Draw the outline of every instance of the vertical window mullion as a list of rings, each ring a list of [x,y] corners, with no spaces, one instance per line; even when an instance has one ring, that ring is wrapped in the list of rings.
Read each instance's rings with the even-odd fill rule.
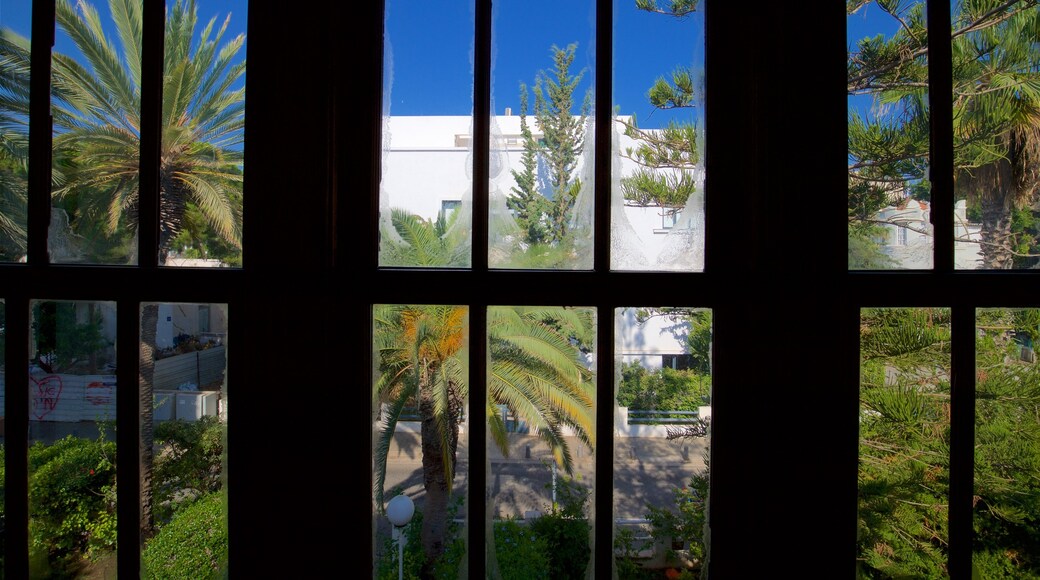
[[[29,150],[27,249],[28,264],[41,265],[49,263],[47,247],[51,208],[51,171],[52,125],[50,110],[51,51],[54,44],[55,26],[55,5],[53,0],[38,1],[32,3],[31,47]]]
[[[163,83],[165,4],[164,0],[144,0],[142,34],[141,92],[140,161],[138,208],[138,265],[143,268],[155,268],[158,263],[158,251],[160,179],[162,94]]]
[[[597,577],[606,577],[612,573],[614,519],[613,515],[614,465],[613,440],[614,416],[613,412],[614,358],[614,303],[597,302],[596,307],[596,394],[594,507],[592,517],[594,535],[592,565]],[[593,266],[596,277],[605,283],[610,274],[611,198],[611,176],[613,120],[613,64],[612,60],[614,0],[597,0],[595,20],[596,55],[595,60],[595,130],[594,159],[595,167],[594,239]]]
[[[976,324],[974,306],[953,306],[952,313],[952,353],[950,417],[951,435],[949,445],[950,450],[949,487],[949,550],[948,573],[954,579],[972,577],[973,500],[975,393],[975,356]]]
[[[117,508],[117,552],[118,572],[122,577],[140,578],[140,553],[142,547],[140,485],[140,405],[152,403],[141,399],[139,381],[140,303],[135,299],[122,298],[117,303],[116,312],[117,324],[116,343],[117,377],[116,404]]]
[[[594,161],[595,165],[594,270],[598,272],[608,272],[610,267],[611,203],[611,175],[613,120],[613,75],[612,53],[613,47],[613,20],[614,0],[596,0],[596,23],[595,98],[594,114],[595,118],[595,138]]]
[[[29,400],[28,393],[29,375],[27,362],[29,358],[28,340],[29,334],[29,296],[20,292],[5,295],[6,325],[4,334],[17,339],[6,341],[5,362],[5,482],[5,573],[7,578],[28,578],[28,416]],[[12,388],[12,385],[23,385],[25,388]]]
[[[479,579],[486,576],[487,551],[495,548],[489,545],[487,531],[491,525],[487,515],[489,496],[487,481],[489,465],[487,458],[487,376],[489,349],[487,338],[487,302],[469,303],[470,376],[469,403],[469,473],[470,483],[467,500],[468,560],[468,575]],[[475,0],[474,35],[473,170],[472,251],[471,262],[472,272],[477,279],[486,278],[488,271],[489,184],[491,93],[492,4],[490,0]],[[473,287],[486,287],[483,283]]]
[[[948,0],[927,0],[927,24],[929,32],[928,55],[928,68],[929,90],[928,103],[930,114],[930,155],[931,207],[929,219],[933,226],[934,256],[933,266],[935,272],[951,272],[954,268],[954,219],[953,162],[952,56],[950,4]]]
[[[472,173],[473,179],[472,252],[471,263],[473,271],[478,273],[485,272],[488,266],[488,227],[489,215],[488,210],[490,143],[491,53],[492,6],[490,0],[475,0],[474,80],[473,127],[473,164]]]

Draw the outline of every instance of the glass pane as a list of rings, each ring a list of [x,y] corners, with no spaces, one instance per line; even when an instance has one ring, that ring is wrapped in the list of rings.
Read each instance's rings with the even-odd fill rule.
[[[618,308],[615,312],[614,514],[614,541],[615,569],[619,580],[636,580],[667,577],[667,570],[681,571],[692,578],[701,576],[707,554],[708,522],[708,451],[711,410],[711,367],[712,311],[694,308]]]
[[[473,82],[472,57],[474,33],[474,17],[472,0],[460,2],[400,2],[386,1],[384,48],[383,137],[380,195],[380,239],[379,264],[385,266],[445,267],[469,267],[471,263],[473,107]]]
[[[159,263],[169,266],[194,267],[240,267],[242,263],[243,168],[243,138],[245,95],[247,2],[243,0],[200,0],[189,4],[170,3],[167,10],[162,148],[160,200]]]
[[[0,261],[24,261],[26,254],[28,156],[31,5],[30,0],[12,1],[5,0],[0,3],[0,50],[4,54],[0,61],[0,138],[4,145],[0,150]]]
[[[955,267],[965,269],[1015,269],[1036,267],[1040,253],[1040,217],[1036,206],[1040,135],[1035,115],[1040,99],[1035,89],[1040,69],[1040,9],[1033,4],[974,2],[955,2],[952,17],[954,159],[955,169]]]
[[[860,577],[903,577],[934,578],[947,576],[950,403],[950,309],[943,308],[862,309],[861,314],[860,419],[858,551],[857,563]]]
[[[6,304],[0,299],[0,481],[5,477],[6,430],[5,425],[6,365]],[[0,580],[4,577],[4,565],[6,554],[6,524],[0,531],[0,552],[4,553],[0,557]],[[6,485],[0,487],[0,505],[6,514]]]
[[[227,405],[227,310],[224,304],[144,303],[141,308],[140,376],[141,400],[154,402],[141,408],[141,436],[142,464],[151,468],[142,472],[141,482],[144,546],[141,557],[146,578],[222,577],[226,573],[228,560],[227,493],[225,477]]]
[[[466,507],[468,471],[468,389],[468,307],[447,305],[376,305],[373,310],[374,356],[376,364],[373,393],[374,519],[372,526],[374,537],[373,571],[376,578],[397,578],[400,571],[408,578],[428,577],[447,578],[466,577]]]
[[[488,370],[487,415],[489,469],[486,492],[490,502],[485,528],[488,545],[487,564],[490,577],[535,578],[584,578],[588,574],[593,547],[593,508],[596,394],[593,349],[596,339],[596,311],[591,308],[499,306],[488,308]]]
[[[981,578],[1027,578],[1040,576],[1040,537],[1036,524],[1040,519],[1040,417],[1037,412],[1040,395],[1040,371],[1035,350],[1040,342],[1040,309],[984,309],[977,311],[975,421],[974,509],[974,576]]]
[[[595,1],[566,2],[509,0],[493,4],[492,106],[489,211],[489,266],[498,268],[591,270],[594,198],[594,80]],[[552,14],[552,18],[532,18],[538,14]]]
[[[110,578],[115,576],[116,554],[116,307],[114,302],[59,301],[31,301],[29,401],[29,448],[28,452],[30,575],[34,578]]]
[[[137,260],[136,242],[140,152],[140,63],[141,45],[140,22],[142,2],[138,1],[101,3],[61,1],[57,3],[57,28],[52,59],[52,114],[53,118],[52,205],[48,245],[51,262],[58,263],[136,264]]]
[[[933,233],[930,218],[929,145],[927,75],[927,33],[925,23],[925,1],[910,2],[850,2],[847,21],[848,63],[848,174],[849,194],[848,269],[931,269],[933,260]]]
[[[669,8],[627,0],[616,6],[614,44],[614,91],[615,115],[613,147],[615,177],[612,185],[611,268],[617,270],[703,271],[704,235],[704,92],[704,12],[689,3],[672,3]],[[675,57],[656,58],[652,66],[647,66],[645,48],[648,37],[654,39],[655,52]]]

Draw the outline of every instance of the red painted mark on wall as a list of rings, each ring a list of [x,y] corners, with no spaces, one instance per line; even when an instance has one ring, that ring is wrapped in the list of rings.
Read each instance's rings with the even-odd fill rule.
[[[115,383],[111,382],[97,381],[87,384],[85,395],[85,399],[91,404],[97,406],[110,404],[112,401],[112,396]]]
[[[48,375],[39,380],[29,376],[32,383],[32,414],[37,420],[41,420],[55,409],[59,402],[63,387],[62,379],[57,375]]]

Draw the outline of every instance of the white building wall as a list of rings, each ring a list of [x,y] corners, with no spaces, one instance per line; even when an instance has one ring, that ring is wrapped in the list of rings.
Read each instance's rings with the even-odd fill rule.
[[[381,190],[381,205],[382,209],[401,208],[430,220],[436,219],[444,201],[471,199],[472,153],[472,119],[467,116],[392,116],[384,119],[385,127]],[[516,184],[511,172],[521,170],[523,147],[519,115],[494,117],[491,145],[490,172],[492,194],[510,195]],[[639,245],[647,256],[656,257],[663,247],[669,230],[665,227],[662,208],[624,205],[623,210],[636,233]],[[549,198],[547,167],[542,162],[537,169],[539,190]],[[619,125],[618,145],[621,150],[636,147],[636,142],[623,134]],[[637,170],[637,164],[622,157],[619,161],[622,176]],[[540,138],[539,129],[532,115],[527,118],[535,138]],[[574,174],[581,174],[584,158],[579,158]]]
[[[662,355],[678,355],[687,353],[688,324],[681,320],[675,320],[662,316],[651,317],[641,324],[636,317],[637,308],[625,308],[615,316],[615,355],[621,362],[628,363],[638,360],[643,368],[656,369],[662,368]]]

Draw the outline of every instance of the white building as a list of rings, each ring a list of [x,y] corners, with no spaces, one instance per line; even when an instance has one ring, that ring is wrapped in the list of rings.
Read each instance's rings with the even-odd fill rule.
[[[899,268],[914,269],[929,269],[933,267],[933,227],[930,221],[930,204],[926,201],[920,201],[907,197],[882,209],[877,215],[877,220],[884,222],[884,235],[879,241],[882,252],[894,260]],[[976,269],[981,267],[982,261],[981,244],[981,224],[969,222],[966,215],[966,202],[962,200],[955,203],[955,269]]]
[[[468,204],[472,194],[472,118],[468,116],[390,116],[385,119],[380,209],[401,208],[430,220]],[[620,178],[634,173],[638,165],[618,153],[637,146],[636,141],[624,135],[623,126],[619,121],[616,127],[612,195],[614,208],[612,267],[616,269],[662,269],[701,270],[703,265],[703,187],[679,210],[656,206],[642,207],[626,202],[620,191]],[[507,109],[506,114],[494,117],[491,124],[489,175],[491,215],[507,213],[504,200],[516,185],[511,171],[520,171],[523,146],[520,117]],[[591,162],[593,117],[589,117],[585,152],[574,170],[585,185],[574,212],[591,218],[593,184]],[[537,188],[550,199],[548,167],[541,161],[537,169]],[[527,117],[535,141],[542,137],[535,117]],[[495,236],[496,223],[493,219],[491,235]],[[700,184],[702,172],[695,170]]]
[[[689,368],[691,360],[687,341],[691,327],[684,319],[665,316],[652,316],[640,322],[637,316],[638,308],[622,308],[615,314],[615,355],[619,361],[626,364],[637,361],[646,369],[659,369],[663,367],[682,369]]]

